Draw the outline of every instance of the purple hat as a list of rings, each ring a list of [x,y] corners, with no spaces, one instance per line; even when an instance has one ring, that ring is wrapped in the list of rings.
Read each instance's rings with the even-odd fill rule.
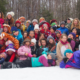
[[[17,31],[18,31],[17,27],[13,26],[11,29],[12,33],[16,32]]]
[[[72,32],[70,34],[74,35],[73,36],[74,39],[76,36],[76,34]]]
[[[10,50],[14,52],[16,51],[13,44],[9,44],[6,49],[6,52]]]

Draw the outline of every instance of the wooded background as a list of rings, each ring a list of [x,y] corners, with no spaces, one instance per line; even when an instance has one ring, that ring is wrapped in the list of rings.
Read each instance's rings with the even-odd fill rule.
[[[24,16],[26,19],[30,19],[31,20],[35,18],[38,19],[43,16],[43,18],[44,16],[49,23],[51,19],[58,19],[56,20],[61,21],[67,19],[68,17],[75,18],[79,18],[80,20],[80,0],[0,0],[1,1],[6,1],[7,3],[8,4],[4,4],[6,9],[6,12],[5,13],[9,11],[14,11],[15,13],[14,19],[16,19],[20,17],[20,16]]]

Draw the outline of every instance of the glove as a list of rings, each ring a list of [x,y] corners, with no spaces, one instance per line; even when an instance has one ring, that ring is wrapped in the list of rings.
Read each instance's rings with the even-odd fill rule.
[[[64,58],[63,59],[64,63],[67,63],[69,59],[66,57]]]

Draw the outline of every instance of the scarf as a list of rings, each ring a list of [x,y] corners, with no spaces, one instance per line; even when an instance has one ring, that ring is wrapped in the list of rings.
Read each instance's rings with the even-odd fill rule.
[[[68,42],[67,40],[66,42],[60,41],[63,45],[67,44]]]

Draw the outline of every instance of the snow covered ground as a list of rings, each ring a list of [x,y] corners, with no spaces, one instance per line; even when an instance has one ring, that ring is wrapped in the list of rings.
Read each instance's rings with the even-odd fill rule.
[[[30,68],[16,69],[6,69],[0,70],[0,80],[80,80],[80,70],[78,69],[62,69],[57,66],[55,67],[44,67],[34,68]]]

